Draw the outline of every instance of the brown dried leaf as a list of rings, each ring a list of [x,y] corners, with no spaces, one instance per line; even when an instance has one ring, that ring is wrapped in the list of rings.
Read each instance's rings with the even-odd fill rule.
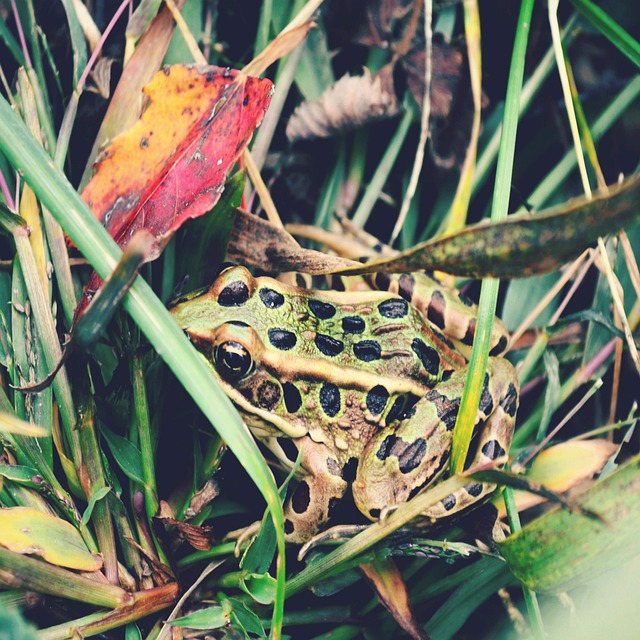
[[[333,269],[347,268],[359,264],[353,261],[327,255],[317,251],[302,248],[288,232],[241,209],[237,209],[234,226],[228,246],[227,255],[229,260],[251,267],[256,267],[271,273],[291,271],[299,271],[310,274],[325,273]],[[251,242],[247,242],[247,238],[251,238]]]
[[[287,125],[286,134],[291,142],[313,138],[325,138],[355,127],[364,125],[376,119],[391,117],[399,113],[400,106],[394,92],[388,88],[393,85],[389,81],[390,69],[381,75],[372,76],[366,68],[362,76],[345,75],[330,87],[316,100],[304,102],[296,108]]]
[[[204,551],[209,550],[215,541],[215,537],[213,533],[213,527],[209,526],[198,526],[183,522],[170,517],[156,517],[168,530],[173,529],[173,533],[190,544],[194,549]]]
[[[185,517],[190,519],[198,514],[219,495],[219,488],[217,482],[212,478],[207,481],[204,485],[193,497],[190,502],[188,507],[185,512]]]

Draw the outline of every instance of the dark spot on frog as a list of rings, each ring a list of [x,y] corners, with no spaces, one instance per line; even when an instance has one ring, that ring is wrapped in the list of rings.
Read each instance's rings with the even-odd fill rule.
[[[328,303],[315,299],[308,299],[308,305],[313,314],[320,319],[329,319],[333,317],[336,312],[336,308],[332,304]]]
[[[432,293],[427,310],[427,319],[436,326],[444,330],[445,322],[444,315],[446,306],[446,302],[443,295],[440,291],[436,290]]]
[[[330,286],[332,290],[339,291],[345,291],[345,284],[341,276],[335,275],[331,276]]]
[[[262,408],[269,411],[273,409],[280,399],[281,395],[281,391],[279,385],[272,381],[267,380],[261,383],[257,390],[257,397],[258,405]]]
[[[380,272],[375,275],[375,283],[376,287],[380,290],[388,290],[390,286],[391,282],[391,278],[388,273]]]
[[[278,308],[284,304],[284,296],[280,293],[272,289],[268,288],[261,288],[259,291],[259,296],[261,300],[266,307],[270,309]]]
[[[390,299],[380,303],[378,306],[378,310],[383,317],[391,319],[395,319],[405,317],[408,312],[408,304],[405,300],[399,299]]]
[[[243,100],[243,106],[247,106],[249,102],[249,96],[247,95],[246,94]]]
[[[364,340],[357,343],[353,346],[354,355],[360,360],[364,362],[369,362],[381,358],[381,347],[378,342],[371,340]]]
[[[273,346],[280,350],[286,351],[291,349],[296,345],[297,339],[295,333],[284,329],[273,328],[268,330],[268,336],[270,341]]]
[[[407,419],[412,418],[415,414],[417,409],[416,405],[420,398],[412,394],[411,394],[407,400],[404,410],[402,414],[401,419]]]
[[[149,139],[146,137],[142,137],[140,141],[140,148],[143,149],[143,150],[147,148],[149,144]]]
[[[450,511],[451,510],[456,506],[456,501],[457,503],[456,497],[452,494],[450,494],[450,495],[444,498],[441,502],[443,507],[446,511]]]
[[[472,345],[476,330],[476,318],[471,318],[468,325],[467,330],[464,336],[461,341],[464,344],[469,346]]]
[[[503,335],[499,340],[497,344],[491,349],[490,354],[493,356],[501,354],[506,348],[508,343],[508,338]]]
[[[439,339],[448,347],[455,350],[455,346],[444,334],[439,331],[435,329],[432,329],[433,332],[435,336]]]
[[[291,535],[294,531],[294,526],[290,519],[286,519],[284,523],[284,531],[286,535]]]
[[[494,439],[489,441],[484,444],[481,450],[484,455],[491,460],[495,460],[504,456],[506,453],[498,441]]]
[[[454,372],[452,369],[448,369],[450,370],[445,370],[442,372],[441,379],[442,382],[449,380]]]
[[[426,394],[424,401],[431,404],[435,407],[438,418],[444,423],[447,430],[450,431],[454,428],[460,404],[460,398],[449,398],[434,389]]]
[[[279,437],[277,441],[287,459],[295,463],[297,459],[298,455],[298,449],[291,438]]]
[[[218,297],[218,303],[222,306],[227,307],[236,306],[240,306],[246,303],[249,297],[249,293],[247,285],[241,281],[235,281],[226,286],[220,293]]]
[[[464,489],[469,495],[473,497],[477,497],[481,495],[484,486],[480,483],[469,483],[464,485]]]
[[[369,513],[370,517],[374,520],[376,520],[379,518],[381,511],[380,509],[374,508],[375,509],[370,509]]]
[[[412,343],[412,349],[419,358],[428,375],[436,376],[438,374],[440,362],[440,358],[438,352],[432,347],[428,345],[422,340],[418,338],[415,338]]]
[[[415,280],[414,276],[409,273],[403,273],[400,277],[398,281],[398,292],[401,297],[410,302],[413,296],[415,287]]]
[[[336,356],[342,352],[344,348],[344,343],[330,336],[317,333],[314,341],[317,347],[324,355],[332,357]]]
[[[300,408],[302,404],[302,400],[300,392],[294,384],[290,382],[283,383],[283,387],[285,407],[289,413],[296,413]]]
[[[422,461],[423,460],[427,450],[427,444],[425,438],[419,438],[407,445],[398,457],[400,471],[405,474],[409,473],[419,466]]]
[[[402,415],[406,397],[402,396],[397,397],[392,406],[386,417],[385,421],[387,425],[391,424],[400,418]]]
[[[335,476],[340,477],[342,471],[338,462],[335,458],[327,457],[326,460],[326,465],[327,469],[331,475]]]
[[[469,307],[473,307],[475,304],[469,297],[462,293],[458,293],[458,297],[459,299],[465,306]]]
[[[489,416],[494,410],[493,399],[489,390],[489,378],[488,374],[485,374],[482,393],[479,404],[479,409],[485,416]]]
[[[347,316],[342,319],[342,329],[344,333],[349,334],[359,334],[363,333],[366,327],[364,319],[358,316]]]
[[[254,405],[253,396],[253,388],[251,387],[245,387],[247,388],[243,388],[239,389],[240,394],[249,402]]]
[[[510,383],[504,398],[501,402],[501,406],[507,415],[513,418],[516,414],[518,404],[518,393],[514,385]]]
[[[368,392],[366,398],[366,404],[368,409],[373,416],[379,416],[383,411],[389,398],[389,393],[385,387],[381,385],[377,385]]]
[[[291,506],[294,511],[299,514],[304,514],[308,508],[310,503],[310,489],[308,483],[304,480],[299,483],[294,492],[291,499]]]
[[[402,473],[406,474],[418,467],[422,461],[427,451],[427,444],[425,438],[418,438],[412,442],[408,443],[394,435],[391,435],[386,437],[376,453],[376,457],[383,461],[392,456],[398,458],[399,468]]]
[[[340,391],[336,385],[325,381],[322,386],[319,393],[319,398],[320,404],[325,414],[330,417],[334,417],[340,412],[341,404]]]

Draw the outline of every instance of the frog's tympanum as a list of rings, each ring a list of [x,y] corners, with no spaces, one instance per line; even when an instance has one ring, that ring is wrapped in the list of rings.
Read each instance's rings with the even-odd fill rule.
[[[214,374],[253,432],[290,469],[301,451],[300,480],[285,509],[286,538],[292,542],[306,542],[328,522],[332,506],[343,498],[350,484],[356,507],[374,521],[383,509],[402,504],[441,477],[450,454],[451,439],[466,376],[468,351],[475,332],[475,307],[458,294],[422,274],[376,275],[372,282],[380,291],[318,291],[293,287],[267,277],[254,277],[243,266],[224,269],[210,288],[180,299],[170,312],[208,362]],[[493,350],[489,359],[477,419],[477,451],[473,464],[504,464],[510,444],[518,402],[518,383],[512,364],[497,356],[507,345],[506,331],[497,319],[492,338]],[[428,518],[444,518],[476,504],[496,487],[471,481],[423,514]]]

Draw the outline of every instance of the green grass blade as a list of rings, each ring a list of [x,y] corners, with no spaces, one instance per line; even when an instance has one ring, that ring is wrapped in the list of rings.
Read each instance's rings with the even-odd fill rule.
[[[471,439],[487,366],[491,330],[496,308],[499,281],[487,278],[483,283],[480,297],[477,326],[467,379],[453,436],[451,467],[453,474],[462,471]],[[508,210],[519,111],[520,96],[524,73],[525,57],[533,5],[533,0],[522,0],[508,82],[502,133],[491,214],[491,220],[495,222],[506,218]]]
[[[281,533],[284,529],[283,512],[274,478],[251,436],[230,401],[213,379],[204,361],[195,351],[146,282],[138,277],[123,304],[155,348],[191,395],[196,403],[226,441],[244,468],[251,470],[252,478],[262,493],[271,511],[276,529],[281,534],[278,541],[280,556],[277,564],[278,578],[278,607],[283,606],[284,572],[284,540]],[[121,252],[62,173],[57,169],[4,99],[0,99],[0,149],[16,169],[20,171],[44,205],[48,208],[69,236],[91,263],[101,277],[106,277],[116,265]]]

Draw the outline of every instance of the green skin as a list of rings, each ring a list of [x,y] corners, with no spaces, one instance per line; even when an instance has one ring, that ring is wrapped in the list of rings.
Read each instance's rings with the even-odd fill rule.
[[[377,277],[375,283],[387,291],[317,291],[297,288],[266,277],[255,278],[242,266],[225,269],[209,289],[181,298],[171,309],[172,315],[206,359],[210,368],[249,426],[288,469],[301,456],[298,485],[285,508],[285,531],[288,542],[307,542],[328,522],[331,505],[342,498],[350,484],[357,509],[374,521],[383,509],[403,503],[441,477],[450,454],[451,436],[466,378],[468,348],[475,332],[475,309],[455,292],[420,274]],[[518,401],[518,381],[509,361],[492,355],[489,359],[476,425],[480,428],[474,465],[505,463],[512,437]],[[450,516],[480,502],[495,486],[471,482],[424,513],[434,519]],[[506,331],[498,320],[492,338],[495,353],[506,345]]]

